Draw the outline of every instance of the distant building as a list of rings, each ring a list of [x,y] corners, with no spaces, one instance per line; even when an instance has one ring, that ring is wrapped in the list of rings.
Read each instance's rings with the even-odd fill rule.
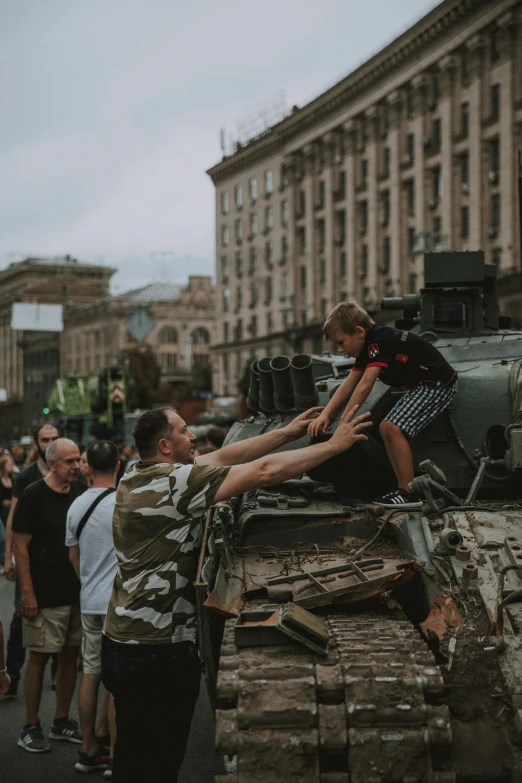
[[[210,340],[215,330],[215,315],[214,292],[210,276],[190,276],[186,286],[170,284],[152,284],[115,296],[108,296],[79,308],[72,308],[67,311],[61,347],[61,374],[73,371],[94,372],[106,365],[123,362],[125,350],[140,342],[147,342],[156,352],[162,373],[162,380],[173,383],[185,381],[194,373],[195,368],[210,364]]]
[[[61,304],[70,309],[99,299],[108,295],[110,279],[116,270],[104,266],[82,263],[69,256],[47,258],[27,258],[22,261],[10,264],[5,270],[0,271],[0,388],[5,388],[9,402],[23,401],[25,409],[24,420],[28,429],[34,419],[34,411],[41,413],[41,404],[45,397],[46,389],[58,377],[60,363],[59,356],[60,334],[48,332],[26,332],[10,329],[12,304],[18,302],[49,304]]]
[[[250,142],[238,144],[237,150],[208,171],[216,187],[217,336],[214,342],[215,388],[223,394],[233,393],[248,361],[264,355],[325,348],[320,326],[330,308],[340,300],[355,298],[367,309],[377,311],[381,297],[417,291],[422,285],[422,250],[485,250],[487,261],[499,267],[499,289],[503,311],[521,326],[520,249],[517,195],[517,150],[522,148],[522,2],[518,0],[445,0],[405,33],[339,83]]]

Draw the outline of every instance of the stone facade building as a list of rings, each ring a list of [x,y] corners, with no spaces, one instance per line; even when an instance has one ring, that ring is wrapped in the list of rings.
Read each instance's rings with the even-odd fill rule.
[[[174,383],[187,380],[196,368],[210,363],[210,341],[215,329],[214,291],[210,276],[189,276],[188,285],[153,284],[116,296],[108,296],[101,300],[67,312],[61,348],[61,374],[73,371],[94,372],[106,365],[122,363],[125,350],[143,340],[156,352],[162,372],[162,380]]]
[[[422,250],[485,250],[487,261],[498,265],[502,308],[520,326],[522,303],[520,292],[520,242],[517,196],[517,150],[522,148],[522,2],[518,0],[445,0],[405,33],[339,83],[221,161],[208,171],[216,187],[217,338],[214,353],[215,388],[221,393],[233,393],[248,361],[259,356],[325,348],[320,326],[329,309],[340,300],[354,298],[376,313],[381,297],[416,291],[422,286]]]
[[[22,401],[38,393],[38,389],[54,382],[59,370],[59,333],[37,332],[30,333],[11,329],[11,315],[13,302],[49,304],[61,304],[70,309],[105,297],[109,291],[109,281],[116,270],[104,266],[81,263],[69,256],[49,258],[28,258],[20,262],[13,263],[0,273],[0,388],[5,388],[10,401]]]

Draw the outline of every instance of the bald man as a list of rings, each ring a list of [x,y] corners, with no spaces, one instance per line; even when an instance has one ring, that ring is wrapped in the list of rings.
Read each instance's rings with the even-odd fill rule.
[[[68,555],[65,539],[67,513],[73,501],[87,489],[86,485],[78,480],[80,473],[80,450],[74,442],[65,438],[58,438],[47,447],[46,456],[49,472],[44,478],[27,487],[16,507],[13,523],[15,558],[21,585],[24,646],[29,654],[24,681],[26,721],[17,744],[29,752],[38,753],[50,750],[50,745],[44,735],[38,716],[45,665],[52,653],[58,653],[58,667],[56,681],[56,715],[49,734],[51,739],[81,743],[81,733],[77,723],[68,717],[76,679],[76,663],[81,636],[81,622],[79,602],[80,583]]]

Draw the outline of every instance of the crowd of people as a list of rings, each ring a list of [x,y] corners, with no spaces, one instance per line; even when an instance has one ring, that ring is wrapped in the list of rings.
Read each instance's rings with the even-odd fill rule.
[[[35,434],[35,460],[13,480],[15,454],[1,462],[2,514],[7,515],[4,570],[7,578],[16,579],[15,608],[4,661],[3,638],[0,638],[0,692],[16,694],[26,652],[28,656],[24,678],[26,720],[17,743],[26,751],[37,753],[51,749],[38,717],[43,678],[50,656],[56,655],[56,713],[48,737],[83,744],[75,768],[82,773],[101,768],[118,783],[155,779],[177,782],[200,686],[201,662],[197,647],[197,617],[194,590],[203,518],[211,505],[306,473],[365,439],[370,413],[353,417],[378,380],[408,390],[379,423],[379,430],[397,480],[397,489],[373,501],[386,508],[405,509],[421,505],[408,492],[414,469],[410,440],[451,403],[457,391],[457,375],[434,346],[409,332],[378,326],[356,303],[342,303],[333,310],[324,327],[326,336],[345,354],[355,357],[355,365],[325,408],[313,407],[279,429],[223,446],[224,432],[213,431],[210,443],[200,443],[174,408],[162,407],[140,414],[134,429],[135,447],[103,441],[93,442],[85,452],[50,425],[42,425]],[[78,705],[80,726],[70,715],[81,643],[83,672]],[[331,437],[321,438],[337,408],[346,406]],[[308,434],[313,438],[307,447],[280,451],[281,447]],[[97,719],[96,714],[100,681],[109,694]]]

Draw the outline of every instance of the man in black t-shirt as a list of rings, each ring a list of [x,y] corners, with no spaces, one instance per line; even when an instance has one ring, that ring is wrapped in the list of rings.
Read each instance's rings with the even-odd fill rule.
[[[79,603],[80,583],[70,562],[65,544],[66,519],[69,506],[87,487],[78,480],[80,472],[80,451],[74,442],[61,437],[48,447],[46,455],[50,471],[45,478],[31,485],[26,489],[17,505],[13,523],[16,565],[21,584],[24,644],[30,656],[25,670],[25,690],[27,719],[17,744],[32,752],[43,752],[51,749],[41,730],[38,714],[44,670],[51,653],[58,653],[58,668],[56,684],[56,715],[50,733],[50,738],[81,743],[81,733],[77,723],[68,717],[76,678],[76,662],[81,636],[81,623]]]
[[[350,410],[363,404],[372,390],[377,378],[386,385],[407,388],[406,392],[382,420],[379,429],[398,484],[398,489],[374,500],[376,504],[389,508],[413,509],[422,507],[422,503],[414,500],[407,490],[414,477],[413,457],[408,438],[414,437],[451,404],[457,391],[457,373],[434,346],[414,333],[376,325],[367,312],[354,302],[338,304],[330,314],[324,326],[324,335],[337,345],[340,352],[356,358],[355,364],[345,381],[340,385],[320,416],[309,425],[309,434],[316,436],[328,427],[331,414],[350,399]],[[341,417],[342,422],[349,412],[348,408]]]
[[[7,670],[11,679],[11,684],[5,696],[16,696],[21,672],[25,659],[25,651],[22,638],[21,597],[19,581],[16,577],[15,566],[12,554],[13,537],[12,528],[12,522],[16,506],[26,487],[46,476],[49,471],[46,460],[45,453],[49,445],[59,437],[59,432],[53,425],[43,424],[34,432],[34,439],[38,455],[37,460],[30,465],[18,475],[14,482],[10,509],[6,524],[6,546],[4,564],[4,576],[11,581],[16,579],[14,612],[11,621],[7,646]]]

